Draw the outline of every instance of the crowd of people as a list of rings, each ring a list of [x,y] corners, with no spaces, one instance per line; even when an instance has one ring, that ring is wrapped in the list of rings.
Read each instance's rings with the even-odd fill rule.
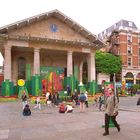
[[[71,96],[71,106],[74,108],[79,105],[80,106],[79,109],[80,107],[80,112],[84,112],[85,111],[85,107],[87,108],[89,107],[88,102],[88,93],[87,91],[83,92],[80,94],[78,94],[76,88],[74,92]],[[64,102],[61,102],[60,98],[59,100],[59,94],[57,92],[52,95],[49,91],[47,91],[45,97],[45,104],[49,107],[53,106],[53,105],[57,107],[61,105],[59,104],[64,104]],[[104,98],[103,94],[100,94],[102,95],[97,98],[96,96],[94,99],[94,101],[93,106],[94,104],[97,108],[99,105],[99,110],[101,111],[103,110]],[[22,98],[22,107],[23,111],[25,107],[27,104],[29,108],[29,104],[27,102],[27,96],[25,91],[23,91],[23,94],[21,98]],[[38,109],[41,110],[41,97],[39,96],[37,96],[35,100],[35,104],[34,109]],[[70,103],[68,107],[68,103],[67,106],[65,102],[65,104],[69,109]]]
[[[75,90],[73,94],[71,96],[71,102],[67,103],[69,102],[62,101],[59,99],[59,95],[57,92],[53,94],[52,94],[48,91],[46,92],[45,99],[45,104],[49,107],[56,106],[58,109],[58,113],[64,114],[65,113],[72,113],[77,106],[79,106],[79,112],[85,112],[86,108],[90,107],[89,106],[88,99],[88,93],[87,91],[79,93],[78,95],[77,90]],[[99,96],[95,96],[93,103],[93,105],[99,109],[99,111],[104,111],[105,113],[105,131],[103,134],[103,136],[109,135],[109,123],[111,118],[118,131],[120,131],[120,125],[117,123],[116,118],[116,117],[118,113],[118,99],[114,96],[114,92],[113,89],[109,89],[110,96],[105,99],[104,93]],[[31,114],[31,110],[27,101],[27,96],[25,91],[24,90],[22,97],[23,112],[21,113],[25,116],[30,116]],[[38,109],[41,110],[41,98],[39,95],[35,100],[35,104],[34,109]]]

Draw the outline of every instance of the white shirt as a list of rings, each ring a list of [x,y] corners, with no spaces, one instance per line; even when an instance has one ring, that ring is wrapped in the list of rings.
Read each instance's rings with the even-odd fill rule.
[[[38,98],[36,100],[38,104],[40,101],[40,97],[36,97]]]
[[[46,94],[46,98],[48,99],[50,94],[48,91]]]
[[[69,105],[66,105],[67,111],[72,110],[73,110],[73,107]]]
[[[88,98],[87,93],[84,94],[86,98],[86,101],[88,101]]]

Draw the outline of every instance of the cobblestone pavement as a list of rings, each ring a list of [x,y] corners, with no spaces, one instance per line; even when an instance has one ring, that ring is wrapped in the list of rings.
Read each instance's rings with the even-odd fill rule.
[[[22,116],[22,107],[21,102],[0,102],[0,140],[138,140],[140,137],[140,109],[136,105],[136,101],[138,97],[120,97],[120,111],[117,120],[121,127],[121,131],[119,133],[116,128],[110,128],[110,135],[106,136],[102,136],[104,129],[102,126],[104,123],[104,113],[99,111],[98,112],[98,108],[92,105],[83,113],[79,113],[79,107],[76,107],[73,113],[69,114],[58,114],[58,107],[47,107],[43,104],[41,110],[33,109],[33,105],[31,105],[32,113],[31,117],[26,117]]]

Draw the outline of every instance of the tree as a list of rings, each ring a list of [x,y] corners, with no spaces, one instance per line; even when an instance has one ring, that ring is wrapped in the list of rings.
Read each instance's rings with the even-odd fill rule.
[[[121,58],[117,56],[115,56],[112,54],[99,51],[96,51],[95,61],[96,63],[96,69],[97,73],[101,73],[112,74],[120,72],[122,64],[121,62]]]

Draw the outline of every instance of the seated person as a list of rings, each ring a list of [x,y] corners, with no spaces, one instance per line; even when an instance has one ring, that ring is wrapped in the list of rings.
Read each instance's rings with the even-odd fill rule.
[[[23,110],[23,116],[30,116],[31,115],[31,111],[28,104],[26,104],[24,109]]]
[[[62,102],[59,107],[59,113],[65,113],[66,109],[65,111],[65,104]]]
[[[73,108],[69,103],[68,106],[67,104],[65,108],[66,112],[66,113],[70,113],[73,112]]]

